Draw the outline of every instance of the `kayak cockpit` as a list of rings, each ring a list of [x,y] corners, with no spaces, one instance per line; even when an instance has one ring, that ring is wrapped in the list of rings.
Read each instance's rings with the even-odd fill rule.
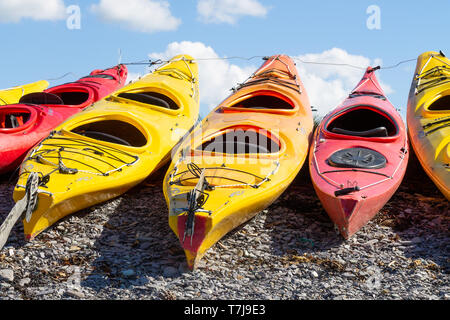
[[[265,129],[249,126],[237,126],[233,127],[227,128],[202,141],[204,142],[195,149],[204,153],[218,154],[237,155],[260,154],[267,154],[278,153],[281,148],[280,141],[275,136]]]
[[[180,108],[178,104],[172,99],[168,96],[164,94],[152,91],[138,91],[136,92],[123,92],[118,94],[117,97],[149,105],[154,106],[165,109],[172,110],[179,110]]]
[[[371,106],[357,106],[345,109],[338,113],[325,123],[325,131],[329,134],[335,134],[363,138],[384,138],[397,136],[399,132],[398,126],[395,120],[389,115],[381,109]]]
[[[427,109],[430,111],[445,111],[450,112],[450,91],[449,94],[440,97],[429,105]]]
[[[289,113],[296,112],[296,106],[292,100],[282,94],[278,92],[267,90],[261,90],[243,96],[238,99],[228,106],[224,107],[218,109],[217,112],[254,112],[277,113]]]
[[[101,120],[83,124],[82,124],[70,130],[72,132],[76,134],[100,141],[132,147],[144,147],[147,143],[147,139],[141,131],[133,125],[127,122],[119,120]]]
[[[89,90],[75,89],[66,89],[62,88],[62,89],[49,92],[43,92],[31,93],[26,95],[21,98],[19,102],[24,104],[45,105],[49,105],[56,106],[60,105],[69,106],[79,106],[85,104],[90,100],[93,95]]]
[[[99,74],[92,74],[81,78],[80,80],[83,80],[92,78],[101,79],[116,80],[116,78],[109,74],[105,74],[101,73]]]
[[[26,129],[35,123],[37,118],[37,111],[31,108],[24,106],[8,106],[6,107],[0,108],[0,133],[12,133],[21,131]]]

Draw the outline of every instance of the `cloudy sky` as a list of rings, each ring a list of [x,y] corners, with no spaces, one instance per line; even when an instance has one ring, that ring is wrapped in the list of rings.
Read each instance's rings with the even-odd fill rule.
[[[176,54],[187,53],[198,59],[211,58],[232,58],[221,60],[199,61],[200,75],[201,115],[205,115],[230,93],[229,89],[246,79],[262,62],[261,58],[247,59],[256,56],[264,56],[282,53],[293,57],[312,103],[322,115],[336,106],[358,82],[364,72],[360,69],[371,65],[392,66],[403,60],[415,59],[422,52],[432,50],[450,53],[448,38],[450,23],[447,17],[450,5],[448,0],[435,0],[432,5],[425,7],[418,2],[405,0],[388,1],[380,0],[315,1],[285,0],[192,0],[174,1],[152,0],[0,0],[1,70],[0,89],[42,79],[55,79],[67,73],[66,78],[50,81],[51,86],[77,79],[94,69],[108,67],[121,62],[142,61],[148,59],[169,58]],[[416,62],[411,61],[392,69],[380,70],[377,75],[392,103],[404,113],[409,89]],[[148,72],[145,66],[130,66],[130,80]],[[304,62],[333,63],[338,65],[309,64]]]

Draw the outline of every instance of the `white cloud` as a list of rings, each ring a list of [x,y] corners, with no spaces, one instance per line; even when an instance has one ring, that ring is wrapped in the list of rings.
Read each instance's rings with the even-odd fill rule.
[[[256,0],[199,0],[197,6],[197,11],[202,21],[208,23],[225,23],[234,24],[240,16],[244,16],[265,17],[269,9]]]
[[[171,15],[168,1],[146,0],[100,0],[100,2],[91,6],[91,10],[97,14],[102,19],[107,22],[120,24],[131,30],[148,33],[152,33],[160,31],[167,31],[176,30],[181,23],[181,20]]]
[[[295,60],[300,77],[305,87],[311,103],[318,110],[318,114],[323,116],[332,109],[338,106],[356,86],[361,79],[365,71],[360,69],[341,65],[330,65],[308,64]],[[342,49],[338,48],[334,48],[320,53],[311,53],[295,56],[292,58],[310,62],[345,64],[365,68],[369,66],[376,66],[381,64],[381,59],[372,59],[359,55],[353,55]],[[379,73],[377,73],[377,77],[386,96],[394,91],[391,87],[381,81]]]
[[[128,72],[126,83],[133,82],[137,80],[143,76],[144,76],[144,73],[137,72],[139,73],[132,72]]]
[[[0,22],[7,23],[11,22],[16,23],[26,18],[39,21],[48,20],[60,20],[66,18],[66,8],[63,0],[48,0],[44,1],[40,0],[0,0]]]
[[[239,83],[244,81],[256,70],[257,66],[250,66],[242,68],[225,60],[197,60],[199,71],[200,98],[202,109],[202,116],[215,107],[231,93],[230,89]],[[161,53],[152,53],[148,56],[152,59],[158,59],[167,60],[178,54],[186,54],[191,55],[194,59],[211,58],[219,58],[220,56],[211,47],[199,42],[182,41],[170,43],[165,51]]]
[[[380,59],[372,59],[358,55],[353,55],[340,48],[335,48],[319,53],[311,53],[295,56],[291,56],[296,63],[300,78],[304,85],[311,103],[318,111],[318,116],[323,116],[330,110],[338,106],[356,86],[361,79],[365,70],[344,66],[306,64],[299,61],[344,64],[349,64],[363,68],[382,64]],[[229,95],[231,88],[244,81],[261,65],[262,61],[243,67],[233,64],[228,60],[200,60],[204,58],[221,58],[212,48],[200,42],[183,41],[170,43],[163,53],[150,53],[149,58],[167,60],[178,54],[186,53],[197,59],[199,70],[200,96],[202,115],[204,115],[210,110],[215,107]],[[377,77],[383,89],[387,95],[393,92],[392,88],[380,80],[380,74],[377,72]]]

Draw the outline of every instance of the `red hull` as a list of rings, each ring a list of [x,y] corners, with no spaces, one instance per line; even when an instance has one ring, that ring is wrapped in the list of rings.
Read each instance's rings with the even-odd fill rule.
[[[405,126],[399,114],[385,96],[377,80],[373,68],[368,68],[364,76],[358,85],[341,105],[325,116],[315,133],[309,156],[311,177],[315,190],[325,209],[344,237],[348,238],[355,233],[374,217],[396,191],[402,180],[406,170],[408,158],[408,144]]]
[[[92,71],[90,75],[75,82],[65,84],[47,89],[42,93],[32,94],[22,97],[20,104],[0,106],[0,174],[13,170],[19,166],[29,150],[69,117],[73,115],[122,87],[125,83],[127,78],[127,68],[123,64],[109,69]]]

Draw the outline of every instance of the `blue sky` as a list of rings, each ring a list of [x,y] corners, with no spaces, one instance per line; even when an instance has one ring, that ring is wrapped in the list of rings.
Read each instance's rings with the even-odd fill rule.
[[[8,0],[0,0],[0,35],[2,40],[0,89],[43,79],[56,78],[70,71],[79,78],[94,69],[112,66],[118,62],[120,48],[122,52],[122,62],[137,61],[185,52],[199,58],[240,56],[247,57],[282,53],[303,59],[322,62],[340,62],[361,65],[380,63],[385,66],[392,65],[400,61],[415,58],[424,51],[441,50],[450,55],[449,33],[450,23],[448,16],[450,5],[448,0],[425,2],[401,0],[393,1],[372,0],[322,1],[287,0],[283,1],[255,0],[194,0],[172,1],[148,0],[98,0],[86,1],[64,0],[17,0],[18,6],[12,6]],[[363,70],[346,67],[305,65],[298,61],[297,65],[311,101],[323,112],[335,107],[362,76]],[[209,110],[226,97],[230,88],[247,77],[262,61],[257,59],[248,61],[236,59],[200,65],[201,114],[206,115]],[[404,113],[409,89],[415,66],[414,61],[390,70],[379,70],[378,75],[392,103]],[[66,23],[68,16],[65,10],[70,5],[78,5],[81,13],[80,29],[68,30]],[[380,10],[380,29],[370,30],[366,24],[371,15],[365,12],[370,5],[376,5]],[[130,66],[131,77],[146,73],[145,66]],[[53,85],[77,79],[72,74],[63,79],[49,82]],[[213,8],[208,14],[204,9]]]

